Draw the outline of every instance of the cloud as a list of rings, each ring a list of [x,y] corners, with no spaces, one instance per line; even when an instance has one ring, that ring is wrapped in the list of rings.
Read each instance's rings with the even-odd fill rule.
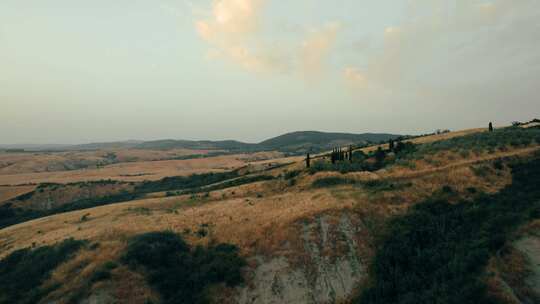
[[[358,68],[354,67],[346,67],[343,71],[343,76],[348,84],[352,87],[357,88],[365,88],[367,85],[367,79],[366,77]]]
[[[331,50],[335,43],[338,32],[341,26],[338,22],[326,25],[320,29],[315,30],[311,32],[302,44],[301,53],[301,61],[302,69],[305,75],[317,75],[321,73],[324,64]]]
[[[199,36],[211,46],[209,53],[209,58],[219,58],[229,60],[247,70],[258,72],[289,72],[312,76],[321,74],[332,48],[335,43],[337,34],[340,28],[339,23],[329,23],[321,27],[316,27],[308,32],[290,34],[294,37],[289,39],[280,35],[272,37],[266,37],[261,26],[261,20],[266,0],[214,0],[210,10],[195,22],[195,27]]]
[[[216,58],[226,58],[246,69],[252,71],[273,71],[286,69],[286,61],[277,49],[264,44],[257,36],[260,25],[260,17],[264,4],[264,0],[214,0],[211,10],[207,17],[196,21],[195,26],[199,36],[212,46],[211,57]]]
[[[534,0],[513,1],[509,0],[487,1],[482,2],[463,0],[450,2],[442,0],[419,0],[411,2],[404,22],[395,26],[381,29],[378,46],[371,49],[358,52],[357,56],[363,58],[362,72],[354,65],[347,65],[343,76],[346,83],[363,83],[369,80],[370,86],[390,91],[408,93],[414,92],[423,97],[428,92],[433,101],[437,101],[436,95],[440,97],[439,102],[454,100],[466,100],[469,96],[460,94],[466,86],[474,87],[476,99],[484,87],[484,99],[493,98],[491,92],[499,91],[492,86],[502,83],[511,76],[516,79],[538,74],[540,63],[540,28],[535,20],[540,16],[540,5]]]

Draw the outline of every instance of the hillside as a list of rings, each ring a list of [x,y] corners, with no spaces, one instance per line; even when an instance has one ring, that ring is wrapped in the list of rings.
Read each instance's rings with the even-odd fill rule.
[[[397,138],[400,135],[380,133],[365,133],[361,134],[339,133],[329,133],[313,131],[305,131],[301,132],[295,132],[289,133],[266,140],[257,145],[263,149],[285,151],[310,152],[318,152],[331,149],[338,146],[359,145],[370,143],[374,143],[385,142],[391,139]]]
[[[536,264],[540,239],[540,129],[510,127],[489,132],[479,129],[416,138],[391,148],[385,145],[356,150],[351,161],[330,162],[328,157],[315,159],[308,169],[303,159],[241,167],[234,170],[134,182],[105,181],[88,183],[41,184],[14,198],[12,190],[0,209],[0,219],[5,220],[0,233],[0,304],[23,298],[29,303],[204,303],[208,302],[247,303],[537,303],[540,298],[540,272]],[[293,134],[275,140],[282,146],[304,141],[316,142],[321,134]],[[31,263],[42,274],[29,277],[23,275]],[[188,278],[197,285],[190,285],[180,278]]]
[[[310,152],[318,152],[330,149],[337,146],[345,146],[351,144],[359,144],[376,143],[398,137],[400,135],[387,134],[365,133],[361,134],[339,133],[331,133],[312,131],[301,131],[284,134],[255,144],[244,143],[237,141],[196,141],[174,140],[166,140],[145,142],[135,147],[141,149],[170,149],[175,148],[198,149],[218,149],[232,151],[269,151],[273,150],[300,154]]]
[[[98,150],[125,149],[168,150],[179,149],[202,150],[217,150],[237,153],[263,151],[276,151],[300,154],[308,152],[320,152],[334,147],[340,145],[376,143],[398,137],[400,135],[369,133],[358,134],[342,133],[331,133],[312,131],[302,131],[284,134],[258,143],[246,143],[234,140],[211,141],[209,140],[177,140],[171,139],[148,141],[143,141],[131,140],[127,141],[95,143],[76,145],[0,145],[0,149],[25,149],[29,151],[38,151],[42,150],[51,151],[75,151]]]

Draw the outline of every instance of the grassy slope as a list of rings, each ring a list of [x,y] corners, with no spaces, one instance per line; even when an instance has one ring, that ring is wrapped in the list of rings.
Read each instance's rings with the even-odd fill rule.
[[[57,215],[24,223],[0,230],[0,257],[16,249],[30,246],[34,243],[40,245],[51,244],[63,239],[68,235],[107,244],[107,252],[112,252],[112,259],[124,248],[126,237],[144,232],[160,230],[171,230],[183,234],[191,244],[204,244],[212,240],[237,244],[245,256],[263,252],[273,254],[276,244],[282,243],[297,234],[295,223],[323,213],[347,211],[357,214],[378,214],[384,217],[405,212],[411,205],[428,197],[445,185],[449,185],[463,197],[469,196],[468,188],[472,187],[492,194],[510,183],[510,173],[507,167],[492,171],[487,175],[480,177],[473,168],[491,163],[496,158],[514,156],[526,157],[538,147],[517,147],[512,150],[490,154],[471,155],[466,158],[460,158],[456,155],[443,155],[439,162],[426,169],[419,162],[417,170],[398,167],[389,170],[368,174],[352,173],[338,176],[361,180],[374,178],[405,181],[411,183],[409,187],[377,192],[353,184],[331,188],[314,189],[310,186],[315,180],[336,174],[323,172],[312,176],[304,174],[294,178],[296,182],[293,186],[288,180],[281,179],[244,185],[224,190],[213,191],[207,196],[183,196],[140,200]],[[279,171],[301,168],[303,164],[299,163]],[[195,232],[203,228],[207,230],[206,236],[202,237]],[[89,263],[85,272],[91,272],[92,267],[97,267],[97,263]],[[57,274],[58,281],[68,274]],[[64,288],[70,288],[70,283]]]

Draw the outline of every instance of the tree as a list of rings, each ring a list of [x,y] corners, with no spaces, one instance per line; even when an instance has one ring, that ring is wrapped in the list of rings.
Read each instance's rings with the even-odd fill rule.
[[[395,147],[394,142],[394,140],[390,139],[389,142],[389,150],[392,151],[394,150],[394,145]]]
[[[493,132],[493,125],[491,121],[489,124],[489,132]]]
[[[307,153],[306,162],[306,167],[309,168],[310,168],[310,155],[311,154]]]
[[[386,156],[386,154],[383,149],[379,146],[375,153],[375,158],[377,163],[379,163],[379,164],[383,162]]]

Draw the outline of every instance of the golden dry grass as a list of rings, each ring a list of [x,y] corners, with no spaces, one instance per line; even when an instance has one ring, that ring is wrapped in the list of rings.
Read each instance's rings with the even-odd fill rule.
[[[305,173],[299,176],[297,185],[291,186],[283,179],[254,183],[212,192],[207,196],[192,197],[188,196],[151,198],[60,214],[23,223],[0,230],[0,258],[17,249],[56,243],[68,237],[88,240],[101,245],[97,250],[84,249],[73,259],[59,267],[45,286],[63,282],[64,286],[50,295],[48,299],[65,299],[71,291],[88,289],[92,291],[109,288],[120,299],[125,299],[123,303],[143,303],[146,298],[158,298],[147,286],[143,277],[122,266],[112,271],[114,289],[105,282],[88,286],[88,280],[92,273],[105,262],[119,259],[129,237],[144,232],[170,230],[182,234],[187,241],[193,244],[205,244],[209,242],[226,242],[238,245],[245,256],[262,255],[270,256],[278,254],[288,258],[293,263],[305,263],[306,257],[303,253],[302,223],[312,221],[315,216],[325,215],[329,222],[336,222],[341,214],[356,214],[351,219],[371,222],[368,229],[363,229],[357,234],[358,250],[363,260],[369,260],[375,250],[373,238],[386,218],[405,212],[410,206],[426,198],[447,184],[464,197],[471,195],[466,188],[474,187],[480,191],[496,192],[511,182],[510,170],[506,167],[495,174],[482,177],[475,174],[470,167],[489,162],[495,158],[513,155],[526,156],[535,150],[529,148],[489,156],[481,155],[476,158],[439,167],[408,172],[383,170],[373,173],[364,172],[344,174],[325,172],[309,175]],[[352,185],[321,189],[314,189],[310,186],[316,179],[335,176],[363,181],[377,179],[409,184],[409,186],[391,191],[373,192],[360,186]],[[206,229],[209,235],[201,237],[196,234],[199,229]],[[334,252],[328,252],[329,256],[339,254],[339,245]],[[296,168],[296,163],[286,169]],[[83,215],[88,215],[86,220],[82,220]]]
[[[217,172],[227,171],[243,167],[247,165],[260,166],[270,163],[287,163],[297,158],[283,158],[273,159],[273,157],[278,157],[282,154],[271,152],[263,152],[265,153],[229,155],[197,159],[181,160],[147,161],[120,163],[111,165],[98,169],[86,169],[67,171],[11,174],[6,174],[0,175],[0,185],[13,185],[47,183],[69,183],[83,181],[91,181],[109,179],[125,181],[133,181],[156,180],[171,176],[185,176],[198,173]]]
[[[211,239],[239,245],[246,254],[252,253],[261,248],[267,247],[272,248],[271,244],[281,242],[280,237],[272,234],[281,231],[302,219],[310,218],[317,214],[334,211],[371,209],[375,208],[382,213],[392,214],[406,210],[408,206],[428,196],[445,185],[452,186],[455,190],[467,195],[467,188],[474,187],[482,191],[491,192],[496,191],[511,182],[511,178],[508,167],[497,175],[486,177],[478,177],[471,171],[470,166],[490,159],[482,158],[477,160],[426,172],[395,175],[390,172],[363,174],[356,173],[341,175],[350,178],[365,179],[380,178],[411,182],[411,186],[398,190],[374,194],[361,188],[348,186],[326,189],[314,189],[309,186],[314,179],[331,175],[336,173],[323,173],[312,176],[307,175],[300,177],[297,185],[290,188],[284,180],[263,182],[212,192],[208,198],[191,198],[187,196],[145,199],[56,215],[19,224],[0,230],[0,257],[16,249],[30,246],[34,243],[38,245],[55,243],[69,236],[79,239],[105,239],[110,240],[121,239],[131,235],[158,230],[170,230],[182,233],[188,230],[192,232],[185,237],[190,241],[196,243],[205,243]],[[209,237],[198,238],[194,233],[205,225],[209,225]],[[89,214],[88,221],[80,221],[84,214]],[[530,150],[516,151],[515,154],[530,153]]]
[[[35,188],[35,186],[0,186],[0,205],[5,202],[23,194],[33,191]]]
[[[168,160],[183,156],[201,154],[208,154],[210,150],[171,149],[173,150],[151,150],[129,149],[103,149],[105,150],[91,151],[50,152],[4,153],[0,153],[0,175],[9,174],[31,173],[55,171],[66,171],[65,164],[82,163],[95,167],[96,164],[104,161],[109,153],[114,153],[116,157],[116,162],[130,162],[151,161]]]

